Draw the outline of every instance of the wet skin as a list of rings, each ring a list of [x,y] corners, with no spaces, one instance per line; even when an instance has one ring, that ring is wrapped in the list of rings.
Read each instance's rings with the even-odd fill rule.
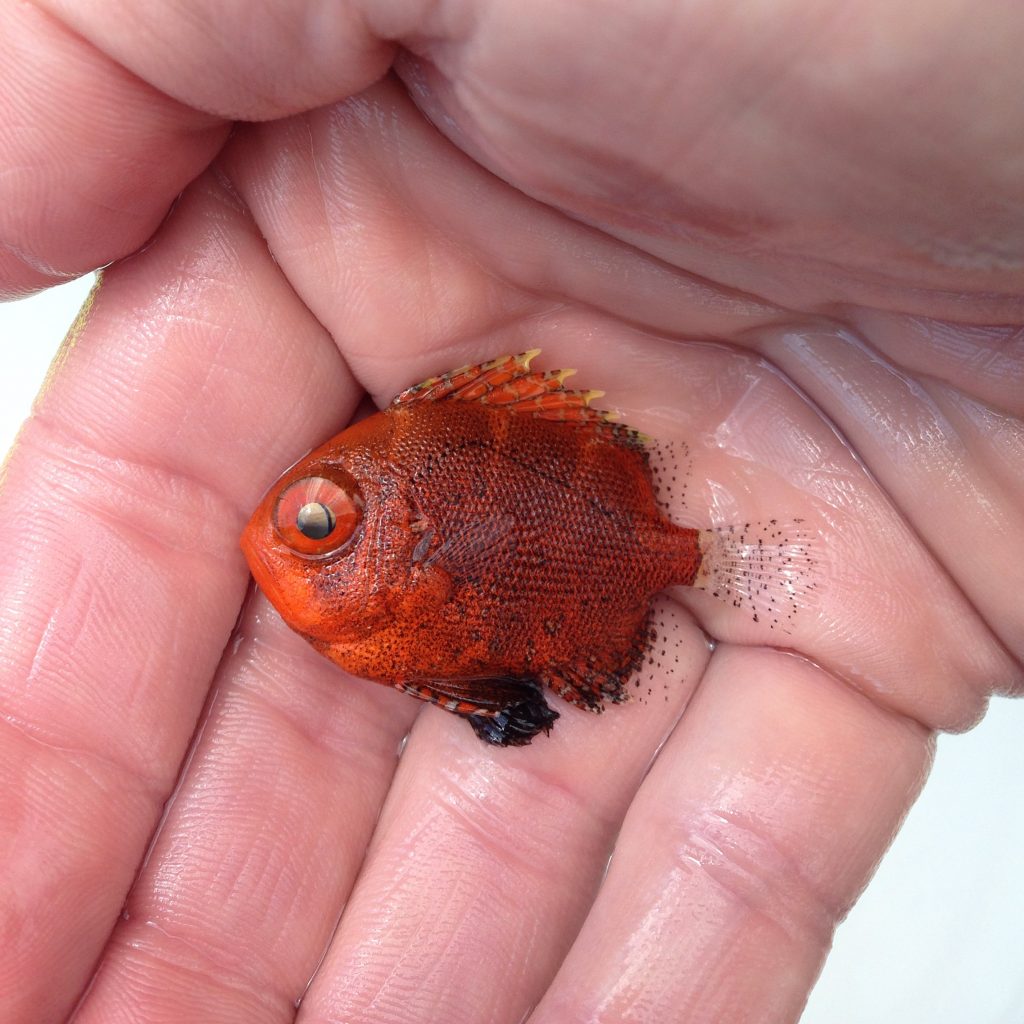
[[[927,773],[935,730],[968,728],[992,693],[1020,690],[1024,572],[1020,139],[1021,18],[1006,6],[979,20],[965,4],[929,5],[927,20],[885,4],[809,14],[805,5],[721,14],[721,5],[584,11],[585,5],[341,6],[285,22],[274,7],[137,14],[84,2],[0,11],[7,57],[0,80],[0,164],[0,285],[12,295],[145,249],[111,268],[6,468],[0,499],[0,705],[4,713],[0,968],[0,1016],[11,1024],[76,1019],[279,1021],[306,1021],[795,1021],[836,924],[864,884]],[[665,648],[637,701],[599,719],[567,706],[548,743],[493,750],[444,712],[342,677],[248,591],[237,535],[265,488],[299,455],[344,426],[367,395],[379,403],[438,369],[534,347],[597,383],[637,429],[691,446],[694,473],[677,509],[702,525],[762,518],[788,507],[821,538],[823,585],[784,637],[702,594],[678,594],[660,610]],[[230,116],[262,121],[227,136]]]

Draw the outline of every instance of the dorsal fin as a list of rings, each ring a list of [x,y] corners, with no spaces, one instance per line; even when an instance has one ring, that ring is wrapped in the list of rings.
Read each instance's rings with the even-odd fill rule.
[[[618,413],[590,408],[591,401],[604,395],[602,391],[568,389],[563,382],[576,371],[572,369],[530,371],[530,363],[542,350],[532,349],[514,356],[505,356],[481,364],[465,366],[436,377],[431,377],[397,395],[392,404],[401,405],[419,401],[473,401],[545,419],[590,426],[596,433],[634,448],[643,448],[650,440],[647,436],[617,421]]]

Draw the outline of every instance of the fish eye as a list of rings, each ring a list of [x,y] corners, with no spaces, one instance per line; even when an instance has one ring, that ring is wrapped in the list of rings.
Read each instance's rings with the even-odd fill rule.
[[[285,488],[278,499],[273,516],[274,528],[279,538],[296,553],[308,556],[322,556],[336,552],[351,540],[362,517],[362,500],[354,481],[345,474],[339,474],[338,481],[324,476],[312,476],[295,481]]]

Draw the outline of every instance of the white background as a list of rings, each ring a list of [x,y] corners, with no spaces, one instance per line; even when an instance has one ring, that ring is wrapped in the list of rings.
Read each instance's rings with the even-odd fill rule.
[[[1024,1024],[1024,701],[996,700],[983,724],[967,735],[941,737],[933,775],[873,882],[837,935],[834,949],[803,1018],[803,1024]],[[87,293],[91,279],[84,279],[29,299],[0,306],[0,453],[6,452],[29,408],[52,356]]]

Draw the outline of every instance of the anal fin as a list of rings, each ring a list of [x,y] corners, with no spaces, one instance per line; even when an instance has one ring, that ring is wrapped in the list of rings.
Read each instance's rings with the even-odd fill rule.
[[[611,669],[599,667],[595,664],[584,663],[578,666],[560,666],[543,674],[542,679],[557,695],[569,703],[584,710],[595,713],[603,712],[605,701],[615,704],[627,702],[630,698],[627,684],[642,663],[646,647],[638,642],[629,659],[619,666]]]

